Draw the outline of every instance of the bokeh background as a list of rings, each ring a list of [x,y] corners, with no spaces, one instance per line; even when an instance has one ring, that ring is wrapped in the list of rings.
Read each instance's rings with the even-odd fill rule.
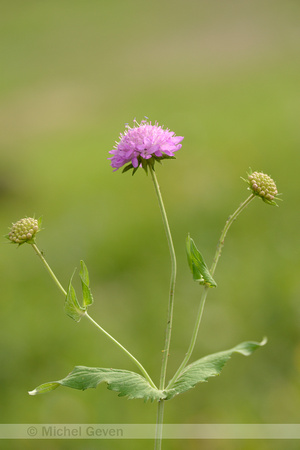
[[[300,2],[293,0],[210,1],[180,0],[108,0],[1,1],[0,146],[0,234],[5,235],[11,223],[25,216],[43,216],[44,230],[39,234],[38,243],[64,287],[82,258],[89,268],[95,303],[89,313],[141,360],[156,381],[159,376],[170,275],[169,254],[151,180],[142,170],[133,176],[112,171],[107,157],[125,124],[148,117],[186,137],[176,159],[156,167],[178,256],[178,277],[169,376],[175,371],[187,348],[202,288],[191,280],[185,254],[185,238],[189,231],[210,265],[224,221],[248,195],[242,178],[250,167],[271,174],[283,194],[279,209],[255,200],[231,228],[216,274],[218,289],[211,290],[193,358],[232,347],[241,341],[268,338],[268,344],[248,358],[235,355],[220,376],[165,404],[165,423],[300,423],[299,185],[300,41]],[[83,392],[61,388],[47,395],[31,397],[26,392],[44,382],[62,378],[76,365],[135,369],[130,360],[84,319],[78,325],[64,314],[62,296],[29,246],[14,247],[2,238],[0,263],[1,291],[0,336],[1,372],[1,423],[155,423],[156,405],[137,400],[129,401],[100,385],[97,389]],[[297,441],[191,441],[165,441],[164,449],[244,449],[299,448]],[[44,449],[152,449],[152,441],[43,441]],[[40,441],[6,441],[4,449],[40,448]]]

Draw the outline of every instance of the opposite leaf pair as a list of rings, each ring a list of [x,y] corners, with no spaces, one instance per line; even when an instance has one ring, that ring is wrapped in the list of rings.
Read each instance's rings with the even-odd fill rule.
[[[233,353],[239,353],[246,356],[250,355],[259,347],[266,344],[266,338],[261,343],[253,342],[244,342],[229,350],[220,352],[206,356],[194,362],[185,368],[174,383],[162,391],[152,387],[144,377],[137,373],[125,370],[102,368],[96,368],[81,366],[76,366],[71,373],[61,380],[40,385],[28,394],[35,395],[50,392],[60,386],[64,386],[80,390],[84,390],[90,388],[96,388],[101,382],[106,382],[109,389],[118,392],[120,396],[126,396],[130,399],[140,399],[155,401],[164,400],[168,400],[192,388],[198,383],[207,381],[208,378],[216,376],[220,374],[225,364],[231,357]]]
[[[75,290],[72,284],[72,280],[75,273],[75,270],[69,283],[68,290],[65,303],[65,311],[67,315],[77,322],[79,322],[89,306],[93,303],[93,297],[91,291],[89,287],[89,274],[85,263],[81,259],[81,269],[79,274],[81,281],[83,298],[82,305],[84,306],[80,306],[76,294]]]

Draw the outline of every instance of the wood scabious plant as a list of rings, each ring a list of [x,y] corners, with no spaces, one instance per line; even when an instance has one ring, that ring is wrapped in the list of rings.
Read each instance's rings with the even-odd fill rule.
[[[247,356],[266,343],[266,338],[260,342],[246,341],[229,349],[205,356],[191,363],[190,359],[195,346],[206,300],[209,290],[217,287],[214,276],[228,230],[238,216],[254,198],[259,197],[269,205],[275,205],[278,194],[275,182],[267,175],[261,172],[250,172],[246,180],[250,194],[246,199],[227,220],[221,234],[212,264],[209,268],[189,233],[186,240],[186,253],[193,280],[200,284],[202,291],[197,314],[188,349],[183,360],[171,379],[167,381],[167,369],[171,339],[177,266],[173,241],[162,197],[155,170],[155,163],[167,159],[175,159],[174,153],[181,149],[183,136],[176,136],[174,132],[159,126],[157,122],[153,125],[147,119],[138,124],[135,120],[132,128],[128,125],[113,149],[109,159],[114,170],[123,169],[123,173],[131,170],[134,175],[139,168],[150,174],[160,209],[170,253],[171,271],[164,345],[162,356],[160,376],[158,383],[154,382],[140,361],[91,317],[88,312],[94,300],[90,287],[89,273],[86,265],[82,260],[79,275],[81,282],[81,300],[77,295],[72,283],[74,273],[66,289],[61,284],[36,245],[36,234],[41,230],[41,221],[33,218],[24,218],[13,224],[7,237],[11,243],[20,245],[26,243],[30,244],[43,263],[65,298],[65,313],[77,323],[83,318],[88,320],[102,332],[130,358],[137,367],[137,372],[120,369],[77,366],[65,377],[59,380],[43,383],[28,393],[32,395],[43,394],[62,386],[80,390],[95,388],[102,382],[107,384],[108,389],[118,392],[119,396],[126,396],[130,399],[138,399],[157,401],[157,423],[155,441],[155,448],[160,450],[162,443],[163,415],[165,402],[207,380],[220,374],[224,366],[234,353]]]

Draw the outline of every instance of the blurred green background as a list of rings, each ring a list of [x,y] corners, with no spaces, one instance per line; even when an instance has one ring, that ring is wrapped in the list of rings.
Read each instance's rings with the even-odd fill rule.
[[[0,199],[1,235],[5,235],[10,224],[25,216],[43,216],[43,228],[37,243],[64,286],[82,258],[89,268],[95,303],[89,313],[139,359],[158,381],[163,344],[170,271],[168,250],[151,180],[141,170],[134,176],[112,171],[107,157],[125,124],[148,117],[186,137],[175,161],[166,161],[157,170],[178,257],[178,277],[169,376],[175,371],[187,348],[202,288],[192,282],[185,256],[185,238],[189,231],[210,265],[224,221],[249,194],[241,178],[250,167],[273,175],[284,200],[277,209],[256,199],[231,228],[216,274],[217,290],[211,290],[193,358],[232,347],[243,340],[261,340],[266,334],[269,344],[247,359],[236,354],[220,376],[165,404],[165,423],[300,423],[299,189],[300,33],[299,22],[300,2],[293,0],[227,1],[163,0],[141,1],[101,0],[1,1],[0,149]],[[121,399],[101,385],[96,389],[83,392],[62,388],[45,396],[29,397],[27,391],[44,382],[63,378],[76,365],[135,369],[130,360],[84,319],[78,325],[64,314],[62,296],[29,246],[14,247],[2,239],[0,264],[1,288],[0,341],[1,373],[1,423],[155,423],[157,405]],[[43,441],[43,449],[153,449],[152,441],[61,441]],[[163,449],[272,449],[274,441],[190,441],[166,441]],[[40,448],[39,441],[6,441],[4,449]],[[299,448],[297,441],[276,441],[276,448]]]

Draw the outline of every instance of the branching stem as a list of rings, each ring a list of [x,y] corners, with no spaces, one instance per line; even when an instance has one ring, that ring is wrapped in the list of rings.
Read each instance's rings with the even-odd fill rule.
[[[120,348],[125,352],[139,369],[148,381],[152,388],[157,389],[156,385],[154,383],[149,375],[145,369],[139,361],[123,346],[114,338],[97,323],[86,311],[82,315],[91,321],[91,322]],[[68,292],[64,289],[47,262],[43,255],[35,244],[31,244],[34,250],[39,257],[42,261],[55,283],[66,298]]]
[[[167,389],[171,389],[179,377],[186,366],[191,356],[195,346],[200,325],[207,296],[209,288],[209,286],[205,285],[200,301],[198,311],[192,336],[188,350],[181,364],[173,377],[168,384]],[[256,196],[252,193],[237,209],[227,220],[221,234],[213,261],[210,272],[213,277],[224,245],[224,241],[228,231],[233,222],[235,221],[238,216],[248,205]]]

